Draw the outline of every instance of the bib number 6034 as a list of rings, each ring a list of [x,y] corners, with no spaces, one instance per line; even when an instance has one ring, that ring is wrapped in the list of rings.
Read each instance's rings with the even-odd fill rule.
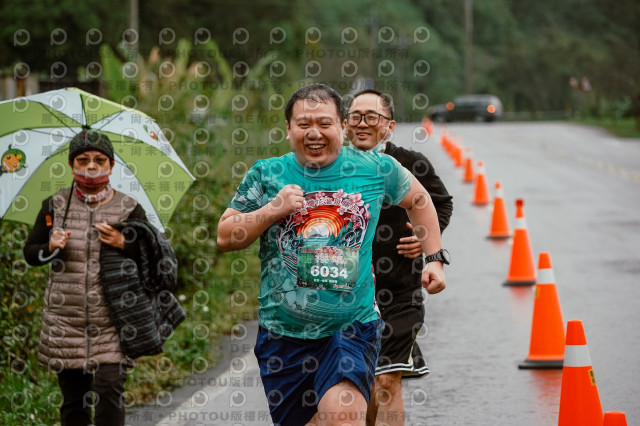
[[[310,274],[315,277],[320,276],[324,278],[329,277],[334,278],[341,277],[346,278],[348,277],[346,268],[330,267],[325,265],[323,266],[313,265],[310,269]]]

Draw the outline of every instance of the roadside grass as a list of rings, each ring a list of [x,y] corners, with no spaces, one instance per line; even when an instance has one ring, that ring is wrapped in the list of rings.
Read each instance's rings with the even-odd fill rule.
[[[61,394],[58,387],[56,377],[52,374],[47,373],[45,369],[36,365],[32,360],[26,366],[27,373],[21,373],[13,369],[4,367],[0,369],[0,375],[2,379],[0,383],[0,418],[3,425],[59,425],[58,408],[61,402]]]
[[[640,132],[636,126],[636,120],[632,117],[617,118],[609,117],[602,118],[592,117],[586,117],[582,118],[578,118],[571,120],[574,122],[601,127],[617,137],[624,138],[640,138]]]

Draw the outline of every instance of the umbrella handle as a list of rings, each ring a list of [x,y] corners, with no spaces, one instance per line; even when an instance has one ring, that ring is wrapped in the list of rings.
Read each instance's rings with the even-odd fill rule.
[[[46,263],[53,259],[53,258],[57,256],[60,250],[59,248],[55,248],[55,249],[50,256],[46,257],[43,256],[44,252],[43,248],[39,251],[38,256],[39,261]]]

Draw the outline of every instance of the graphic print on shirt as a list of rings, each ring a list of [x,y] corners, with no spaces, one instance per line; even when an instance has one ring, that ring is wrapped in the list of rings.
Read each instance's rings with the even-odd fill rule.
[[[360,193],[346,193],[341,189],[337,191],[322,191],[305,193],[303,206],[290,215],[278,221],[277,243],[285,266],[292,275],[298,277],[298,286],[343,291],[352,290],[357,278],[358,251],[365,235],[371,214],[369,210],[369,204],[365,204]]]

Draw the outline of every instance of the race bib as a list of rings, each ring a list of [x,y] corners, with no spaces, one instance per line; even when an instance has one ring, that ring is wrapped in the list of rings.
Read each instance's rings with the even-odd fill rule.
[[[298,250],[298,273],[297,286],[318,289],[338,291],[350,291],[355,287],[357,280],[359,253],[359,249],[337,246],[304,246]]]

